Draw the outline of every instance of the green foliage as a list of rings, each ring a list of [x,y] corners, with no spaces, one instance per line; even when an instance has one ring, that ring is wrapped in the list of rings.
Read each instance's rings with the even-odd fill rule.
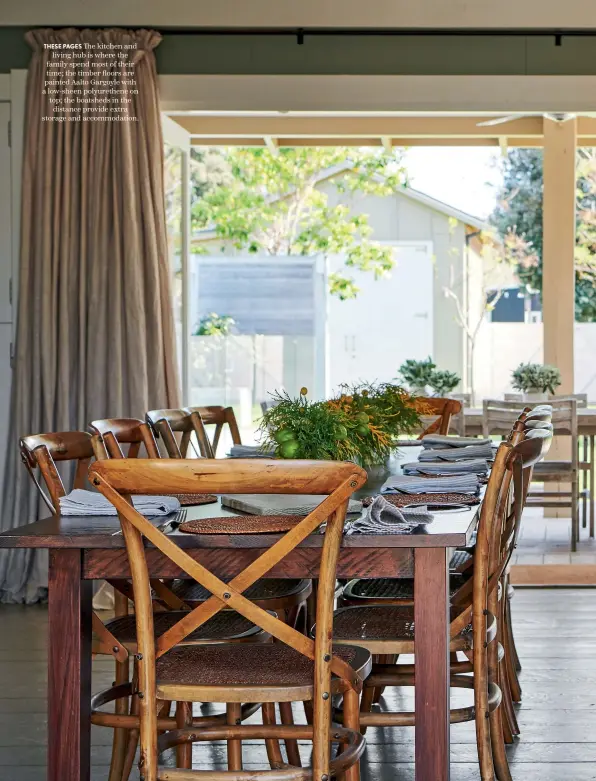
[[[218,315],[215,313],[209,313],[201,318],[198,326],[192,334],[196,336],[211,336],[213,335],[224,336],[228,335],[235,324],[235,320],[231,316],[225,315]]]
[[[377,278],[386,275],[394,265],[392,249],[371,239],[372,231],[366,214],[355,213],[345,204],[330,205],[327,194],[316,187],[322,171],[350,163],[350,169],[337,177],[333,184],[340,193],[390,195],[404,182],[404,174],[397,154],[341,148],[314,148],[282,148],[275,154],[264,148],[229,148],[225,154],[233,179],[204,193],[193,207],[193,230],[214,226],[218,238],[230,242],[237,250],[274,255],[310,256],[319,254],[344,256],[346,269],[355,268],[374,273]],[[331,292],[342,298],[353,298],[359,290],[348,273],[336,272],[330,279]]]
[[[535,290],[542,291],[542,263],[543,241],[542,229],[543,165],[542,150],[514,149],[503,162],[503,184],[498,205],[490,219],[505,239],[506,246],[513,249],[511,256],[521,283]],[[575,254],[575,268],[576,278],[575,305],[576,321],[596,322],[596,155],[594,150],[585,148],[578,151],[577,174],[577,234]]]
[[[402,380],[412,389],[422,389],[431,384],[431,379],[437,366],[429,356],[426,360],[421,360],[407,359],[399,368],[398,373]]]
[[[361,384],[354,386],[342,386],[338,395],[325,402],[310,402],[307,398],[307,390],[303,388],[299,397],[294,399],[286,393],[274,394],[275,406],[265,412],[261,426],[264,442],[267,447],[274,447],[278,456],[285,458],[311,458],[319,460],[355,460],[365,466],[384,463],[396,446],[400,435],[413,432],[420,422],[417,404],[401,387],[389,384]]]
[[[517,390],[524,392],[538,391],[544,393],[549,392],[554,395],[556,388],[561,385],[561,378],[560,371],[555,366],[527,363],[521,363],[512,373],[512,387]]]
[[[453,391],[459,383],[461,379],[457,373],[446,370],[436,370],[431,373],[430,379],[428,383],[437,396],[442,397]]]

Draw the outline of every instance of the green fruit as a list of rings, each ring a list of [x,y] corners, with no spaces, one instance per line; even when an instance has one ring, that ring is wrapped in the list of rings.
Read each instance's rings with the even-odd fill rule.
[[[294,458],[298,452],[299,448],[299,443],[293,440],[289,440],[280,445],[280,450],[281,456],[286,459],[290,459]]]
[[[369,432],[370,431],[368,426],[362,424],[356,427],[356,431],[359,435],[364,436],[366,436]]]
[[[357,414],[355,419],[360,423],[361,423],[365,424],[369,422],[369,417],[365,412],[361,412]]]
[[[294,434],[291,430],[283,429],[279,429],[274,435],[275,440],[278,444],[282,444],[285,442],[294,440]]]
[[[347,438],[348,434],[346,427],[340,424],[337,428],[336,431],[336,438],[339,440],[344,440]]]

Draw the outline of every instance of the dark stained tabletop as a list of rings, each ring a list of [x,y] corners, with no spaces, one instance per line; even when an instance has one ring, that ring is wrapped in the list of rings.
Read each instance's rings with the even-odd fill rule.
[[[86,517],[64,516],[52,516],[0,533],[0,548],[35,548],[116,549],[125,547],[118,518],[114,516],[90,516]],[[357,534],[344,536],[342,546],[353,548],[384,548],[461,547],[469,544],[476,524],[478,505],[456,512],[452,511],[435,513],[433,522],[408,534],[378,535],[367,535]],[[211,548],[267,548],[281,538],[283,534],[188,534],[176,531],[167,533],[184,549]],[[219,503],[187,508],[186,520],[222,516],[239,515],[239,511],[226,509]],[[419,448],[407,447],[392,464],[392,472],[399,472],[399,464],[406,460],[411,461],[416,459]],[[377,493],[384,478],[378,475],[372,478],[362,492],[366,495]],[[323,536],[317,533],[310,536],[301,543],[301,547],[318,547],[322,545]],[[166,522],[166,516],[155,520],[157,526]]]

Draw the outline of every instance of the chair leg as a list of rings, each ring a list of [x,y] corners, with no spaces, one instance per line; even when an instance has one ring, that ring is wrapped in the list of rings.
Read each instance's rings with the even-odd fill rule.
[[[577,542],[578,544],[580,534],[579,519],[578,494],[578,482],[576,480],[572,482],[571,489],[572,493],[571,502],[572,520],[571,551],[573,552],[577,551]]]
[[[359,697],[358,692],[352,689],[348,689],[344,694],[343,705],[344,725],[349,729],[355,730],[356,732],[360,732],[360,720]],[[360,777],[360,771],[359,762],[357,762],[345,772],[344,777],[345,781],[359,781]]]
[[[121,781],[124,767],[128,737],[128,730],[118,728],[114,730],[111,761],[109,773],[108,777],[108,781]],[[115,685],[127,683],[129,679],[129,662],[115,662]],[[115,701],[115,713],[120,714],[127,714],[129,706],[128,698],[121,698]]]
[[[188,742],[176,745],[176,764],[178,768],[185,769],[192,769],[192,743]],[[177,727],[182,729],[192,726],[192,703],[182,702],[176,702],[176,721]]]
[[[289,738],[284,739],[289,764],[293,765],[297,767],[302,767],[297,740]],[[294,724],[292,706],[292,702],[279,702],[280,720],[282,724],[293,726]]]
[[[227,740],[228,770],[234,771],[238,771],[242,770],[242,741],[238,739]],[[241,723],[241,703],[228,703],[226,706],[226,720],[228,725],[235,725]]]
[[[282,768],[285,765],[278,740],[274,738],[265,739],[265,744],[268,758],[271,769],[273,770]],[[262,716],[263,724],[268,725],[276,725],[275,703],[262,703]]]
[[[138,729],[129,730],[128,738],[128,742],[122,774],[122,781],[128,781],[131,774],[137,748],[139,742],[140,734]],[[138,698],[135,694],[132,698],[130,711],[131,715],[139,716],[139,702]]]

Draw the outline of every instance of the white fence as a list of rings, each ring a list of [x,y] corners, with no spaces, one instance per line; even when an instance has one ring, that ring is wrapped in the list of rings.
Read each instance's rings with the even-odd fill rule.
[[[543,325],[539,323],[486,323],[479,333],[475,353],[475,373],[474,381],[476,400],[486,397],[500,397],[505,392],[511,391],[511,372],[522,362],[543,362]],[[575,383],[574,392],[579,393],[587,393],[590,399],[596,400],[596,323],[575,323]]]

